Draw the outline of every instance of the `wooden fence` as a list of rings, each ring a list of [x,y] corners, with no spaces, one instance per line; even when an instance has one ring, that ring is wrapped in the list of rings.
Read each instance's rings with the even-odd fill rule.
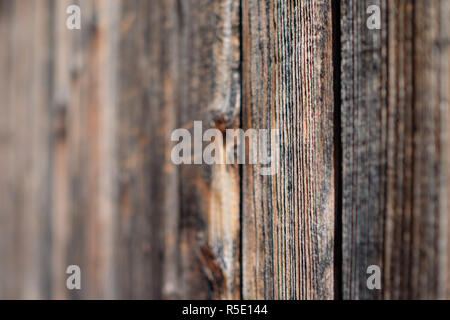
[[[0,298],[63,299],[121,298],[136,299],[371,299],[450,298],[450,214],[450,156],[449,70],[450,0],[7,0],[0,0]],[[266,176],[260,174],[261,165],[175,165],[171,160],[171,133],[178,128],[192,129],[194,121],[202,121],[204,129],[279,129],[279,174]],[[78,264],[82,273],[82,290],[66,289],[66,267]],[[66,28],[67,6],[75,4],[81,8],[81,31]],[[374,264],[381,268],[381,290],[367,288],[367,268]],[[380,7],[381,29],[368,29],[368,6]]]

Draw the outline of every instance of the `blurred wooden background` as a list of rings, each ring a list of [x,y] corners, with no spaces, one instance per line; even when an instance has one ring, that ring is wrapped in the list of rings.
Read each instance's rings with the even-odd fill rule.
[[[450,0],[35,0],[0,0],[0,298],[21,299],[156,299],[325,299],[450,298],[449,213],[447,198],[450,194],[449,132],[448,128]],[[191,127],[194,120],[202,120],[205,128],[280,129],[280,173],[261,177],[258,165],[174,165],[170,159],[172,130]],[[66,269],[68,265],[79,265],[82,272],[82,290],[66,290]],[[82,8],[82,30],[66,29],[67,7],[74,3]],[[382,290],[368,290],[366,267],[376,264],[382,271]],[[381,30],[367,29],[368,7],[374,4],[381,8]]]

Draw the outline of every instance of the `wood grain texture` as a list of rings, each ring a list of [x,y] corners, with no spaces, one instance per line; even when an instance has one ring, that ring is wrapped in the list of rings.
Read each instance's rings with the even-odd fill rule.
[[[448,93],[449,76],[448,61],[449,1],[400,0],[396,1],[362,1],[344,0],[342,4],[342,129],[343,164],[343,208],[342,215],[343,237],[343,264],[342,277],[343,297],[347,299],[372,299],[445,298],[447,293],[448,253],[447,235],[448,219]],[[382,290],[369,291],[366,286],[366,268],[374,264],[380,266],[382,273]],[[380,5],[382,19],[381,30],[370,30],[366,27],[367,7],[372,4]]]
[[[240,178],[238,165],[174,167],[170,158],[172,129],[192,125],[194,120],[204,120],[204,127],[239,128],[240,108],[240,52],[239,1],[109,1],[102,0],[50,1],[1,1],[0,35],[5,44],[0,53],[2,75],[1,104],[1,200],[2,238],[0,250],[8,258],[0,263],[0,271],[12,276],[1,278],[1,297],[18,298],[23,297],[69,299],[113,298],[240,298],[239,233]],[[67,265],[79,265],[82,272],[82,291],[68,291],[65,286]],[[71,4],[80,5],[82,20],[82,30],[68,30],[66,7]]]
[[[172,144],[170,137],[173,130],[180,127],[191,128],[194,120],[203,120],[204,130],[219,123],[228,127],[238,126],[240,108],[239,45],[239,10],[238,1],[135,1],[122,3],[120,46],[119,162],[120,179],[119,194],[120,200],[119,209],[120,267],[121,294],[125,297],[146,298],[239,298],[239,167],[197,165],[175,167],[170,159]]]
[[[449,62],[450,2],[446,0],[340,0],[340,32],[331,0],[160,0],[14,0],[0,0],[0,261],[0,298],[46,298],[69,299],[111,298],[254,299],[334,299],[363,299],[450,298],[449,230],[450,162]],[[225,129],[280,129],[279,170],[275,176],[261,176],[261,165],[173,165],[171,133],[176,128],[187,128],[192,134],[194,121],[202,121],[203,131],[215,127],[225,136]],[[82,291],[68,291],[65,285],[67,265],[80,265],[82,272]],[[66,7],[76,3],[82,8],[82,30],[66,29]],[[376,264],[382,268],[382,290],[367,290],[367,267]],[[381,6],[381,30],[367,29],[368,5]],[[337,64],[341,66],[339,86],[333,79]],[[340,41],[340,52],[333,51],[333,41]],[[224,143],[222,155],[230,151]]]
[[[280,170],[276,176],[260,176],[260,166],[245,165],[243,171],[243,233],[243,297],[247,299],[332,299],[334,295],[334,231],[335,195],[333,153],[333,116],[334,112],[332,46],[332,30],[331,1],[270,1],[244,0],[242,4],[243,45],[243,128],[266,129],[274,128],[280,130]]]
[[[185,165],[180,168],[180,178],[179,265],[180,278],[179,297],[198,299],[238,299],[240,295],[240,178],[238,165],[205,165]],[[227,129],[240,128],[240,41],[239,1],[235,0],[210,1],[206,0],[178,1],[179,35],[179,45],[178,52],[180,61],[179,70],[180,74],[179,83],[178,126],[191,130],[195,119],[203,122],[203,130],[215,128],[223,132]],[[226,144],[222,153],[226,154]]]

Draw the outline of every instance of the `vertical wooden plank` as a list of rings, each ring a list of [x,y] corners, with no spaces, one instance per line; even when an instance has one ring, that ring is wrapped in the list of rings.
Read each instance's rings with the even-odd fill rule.
[[[386,103],[387,75],[387,70],[381,61],[387,57],[386,48],[382,49],[381,44],[381,36],[386,37],[387,31],[385,22],[381,31],[374,30],[369,31],[365,22],[368,1],[343,1],[342,6],[342,117],[343,188],[343,210],[342,214],[343,250],[343,298],[364,297],[357,292],[362,291],[368,294],[377,294],[377,291],[369,292],[366,287],[366,270],[369,265],[380,265],[383,251],[382,239],[383,215],[386,194],[384,186],[386,177],[381,174],[385,169],[386,143],[386,136],[381,130],[381,123],[378,127],[369,122],[372,116],[374,121],[386,118],[386,110],[382,111],[382,105]],[[365,229],[354,227],[352,221],[356,221]],[[364,90],[365,94],[358,96],[358,90]],[[381,148],[377,151],[375,143],[379,142]],[[359,38],[363,36],[368,39],[364,42]],[[385,10],[382,16],[386,22]],[[373,2],[379,6],[381,2]],[[381,81],[386,82],[383,87]]]
[[[396,1],[357,1],[347,0],[342,2],[342,132],[343,158],[343,297],[349,299],[392,298],[396,299],[441,298],[445,297],[447,285],[447,245],[448,205],[446,199],[448,178],[448,123],[448,30],[449,5],[447,1],[400,0]],[[369,265],[379,265],[382,272],[382,290],[368,290],[366,269]],[[374,4],[381,8],[381,30],[369,30],[366,25],[368,6]]]
[[[78,265],[83,273],[82,291],[74,290],[69,293],[69,297],[73,299],[93,297],[96,293],[98,281],[95,281],[97,258],[91,250],[95,250],[100,231],[95,231],[100,227],[98,219],[99,181],[100,152],[99,147],[99,105],[98,86],[99,82],[98,67],[99,58],[98,53],[99,38],[98,21],[98,12],[93,1],[86,0],[78,3],[82,11],[82,29],[73,33],[71,47],[72,60],[71,99],[68,111],[68,149],[69,209],[69,245],[67,261],[71,264]]]
[[[51,267],[52,242],[51,235],[51,211],[50,202],[52,189],[51,182],[51,169],[52,163],[50,157],[52,147],[49,140],[51,128],[50,119],[53,84],[54,86],[53,73],[54,64],[53,59],[53,47],[52,31],[54,27],[53,10],[53,1],[46,0],[41,3],[34,3],[32,9],[35,15],[33,29],[36,36],[32,38],[35,48],[32,52],[32,70],[33,74],[31,92],[32,96],[30,114],[30,121],[34,122],[32,130],[28,132],[31,155],[30,171],[31,183],[31,194],[28,207],[24,213],[30,214],[26,219],[31,228],[24,232],[34,236],[27,245],[30,250],[29,256],[38,264],[40,268],[34,268],[34,262],[26,262],[27,273],[35,280],[35,291],[29,289],[27,278],[24,298],[32,298],[47,299],[51,297],[52,272]],[[16,147],[23,149],[27,142],[18,143]],[[33,220],[30,216],[35,215]],[[33,100],[35,105],[33,108]]]
[[[72,39],[70,31],[65,27],[67,18],[66,9],[70,4],[69,0],[62,0],[55,3],[53,10],[55,25],[53,32],[54,38],[54,82],[53,99],[51,107],[51,134],[50,138],[52,146],[51,152],[52,170],[51,180],[52,188],[51,208],[52,224],[52,272],[53,276],[52,287],[52,298],[57,299],[66,299],[68,292],[66,286],[66,270],[68,266],[68,245],[69,231],[71,227],[69,217],[69,211],[68,154],[68,148],[67,143],[68,131],[67,124],[68,109],[70,105],[70,62],[73,59],[70,41]]]
[[[2,235],[2,240],[0,243],[0,255],[7,258],[1,260],[0,265],[0,269],[1,273],[10,275],[14,268],[14,260],[15,260],[13,243],[14,239],[14,230],[16,225],[14,221],[13,211],[12,184],[13,179],[12,164],[13,138],[14,140],[12,123],[13,115],[13,110],[11,105],[12,69],[12,55],[13,47],[11,27],[13,11],[13,3],[6,0],[0,1],[0,36],[5,45],[3,50],[0,50],[0,72],[4,75],[0,80],[1,84],[0,89],[2,100],[0,106],[2,115],[0,118],[0,134],[1,138],[0,143],[0,163],[2,170],[2,177],[0,180],[0,231]],[[14,276],[0,277],[0,298],[5,299],[14,297]]]
[[[441,41],[440,46],[441,50],[439,58],[440,60],[440,71],[441,73],[439,87],[439,92],[442,100],[441,107],[443,110],[440,117],[442,132],[442,137],[443,143],[441,148],[441,152],[445,168],[441,176],[441,183],[447,187],[441,189],[441,198],[440,207],[441,215],[440,219],[442,223],[439,226],[439,237],[440,245],[442,249],[440,253],[439,262],[439,269],[444,271],[446,275],[441,278],[445,279],[445,284],[440,286],[441,290],[447,290],[440,295],[446,299],[450,299],[450,233],[450,219],[448,215],[450,208],[449,198],[450,192],[450,129],[448,125],[450,122],[450,111],[448,110],[450,102],[449,90],[450,82],[450,46],[448,45],[450,37],[450,21],[444,18],[450,13],[450,3],[442,1],[439,14],[439,26],[441,34]]]
[[[334,232],[335,204],[333,126],[334,102],[333,89],[332,35],[331,1],[270,1],[244,0],[242,17],[243,33],[243,129],[280,129],[280,170],[276,176],[260,176],[260,166],[244,165],[243,176],[243,297],[247,299],[332,299],[334,295]]]
[[[119,204],[118,195],[118,145],[117,141],[118,131],[118,115],[119,65],[120,11],[120,0],[99,0],[99,28],[101,33],[99,53],[99,68],[103,76],[99,86],[101,117],[100,148],[103,154],[101,161],[99,182],[100,190],[99,208],[100,216],[100,224],[104,231],[100,240],[99,249],[100,258],[102,262],[101,277],[101,297],[109,299],[118,297],[117,246],[117,231]]]
[[[3,44],[0,56],[2,72],[1,110],[2,114],[1,133],[1,158],[2,178],[0,183],[1,199],[0,212],[2,241],[1,252],[3,258],[0,263],[1,280],[0,297],[13,299],[24,298],[34,299],[50,297],[50,278],[49,265],[51,245],[49,236],[50,230],[49,199],[50,195],[49,174],[49,162],[50,146],[48,142],[49,128],[49,104],[51,88],[51,45],[49,36],[51,27],[50,10],[50,1],[43,1],[39,5],[35,2],[21,1],[10,2],[2,1],[0,5],[1,15],[0,32]]]
[[[119,68],[118,145],[119,193],[118,242],[118,288],[120,297],[144,299],[142,298],[159,299],[168,296],[175,294],[179,289],[173,282],[178,274],[176,256],[173,251],[177,237],[178,201],[178,185],[176,168],[170,163],[170,134],[176,124],[175,104],[177,100],[176,92],[177,54],[176,50],[177,28],[175,1],[122,1],[120,19]],[[165,230],[165,222],[174,226],[171,230]],[[167,240],[167,252],[165,245]]]
[[[236,299],[240,297],[240,243],[239,239],[240,229],[240,181],[238,165],[183,165],[180,170],[180,221],[179,225],[180,249],[180,298],[203,299]],[[226,129],[234,129],[240,127],[240,25],[239,20],[240,6],[238,0],[223,0],[217,1],[193,0],[177,2],[180,27],[179,32],[180,41],[178,54],[180,61],[178,120],[179,127],[187,128],[193,133],[192,127],[195,120],[202,121],[203,131],[213,127],[224,134]],[[222,155],[226,155],[224,143]]]
[[[55,82],[53,109],[52,153],[54,190],[52,202],[53,232],[55,243],[53,254],[53,263],[55,282],[53,288],[54,298],[111,298],[115,295],[114,262],[115,195],[114,182],[116,157],[114,153],[116,93],[117,33],[118,1],[84,0],[75,3],[63,0],[55,4],[55,20],[58,24],[54,30],[55,36]],[[69,291],[65,288],[66,270],[68,265],[79,265],[82,273],[82,290]],[[66,28],[66,8],[73,4],[79,5],[82,19],[81,30],[70,30]]]
[[[3,102],[0,106],[0,111],[3,115],[0,118],[0,165],[2,169],[2,178],[0,181],[0,231],[2,235],[2,240],[0,243],[0,254],[5,257],[10,257],[0,262],[0,271],[4,274],[8,274],[10,269],[11,259],[9,252],[9,240],[11,236],[7,231],[6,225],[9,224],[9,230],[12,230],[12,219],[8,216],[8,212],[10,212],[7,192],[8,188],[7,182],[9,179],[7,172],[9,159],[10,141],[11,132],[10,125],[10,117],[8,87],[4,80],[10,75],[10,68],[9,49],[4,49],[0,51],[0,70],[1,74],[5,75],[0,81],[0,94]],[[10,22],[11,10],[9,1],[2,0],[0,3],[0,38],[5,44],[10,43],[8,26]],[[5,299],[10,289],[9,286],[10,279],[6,277],[0,277],[0,298]]]

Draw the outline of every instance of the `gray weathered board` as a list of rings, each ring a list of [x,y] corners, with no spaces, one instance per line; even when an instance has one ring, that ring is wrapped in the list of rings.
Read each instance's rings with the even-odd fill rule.
[[[448,197],[449,187],[449,96],[449,17],[450,1],[428,0],[367,1],[342,1],[342,58],[341,69],[342,107],[342,282],[343,298],[351,299],[391,298],[395,299],[422,298],[448,298],[449,281],[447,275],[449,268],[448,232],[449,218]],[[382,290],[369,291],[366,286],[366,268],[375,264],[382,268]],[[366,25],[367,7],[371,4],[378,4],[381,9],[381,30],[369,30]]]

